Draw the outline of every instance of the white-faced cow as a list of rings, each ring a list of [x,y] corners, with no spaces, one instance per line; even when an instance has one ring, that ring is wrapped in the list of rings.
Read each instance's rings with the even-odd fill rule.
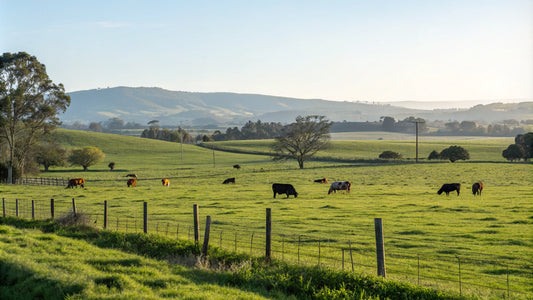
[[[332,183],[328,192],[329,195],[331,192],[335,192],[338,190],[345,190],[349,193],[351,190],[351,183],[348,181],[336,181]]]
[[[276,198],[276,194],[286,194],[287,196],[288,199],[289,197],[289,195],[294,195],[295,199],[298,195],[298,194],[295,189],[291,184],[285,184],[275,183],[272,185],[272,189],[274,194],[274,198]]]

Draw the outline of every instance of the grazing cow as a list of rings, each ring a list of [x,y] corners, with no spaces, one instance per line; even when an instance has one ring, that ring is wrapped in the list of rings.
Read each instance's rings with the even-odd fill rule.
[[[443,184],[441,188],[438,190],[437,194],[441,195],[444,191],[448,197],[449,195],[449,193],[455,190],[456,192],[457,190],[457,197],[458,195],[459,197],[461,184],[459,183],[451,183],[447,184]]]
[[[348,181],[336,181],[332,183],[328,192],[328,196],[331,192],[335,192],[335,194],[337,190],[345,190],[349,193],[351,190],[351,183]]]
[[[233,164],[233,168],[238,169],[242,168],[241,167],[239,164],[235,164],[234,166]]]
[[[128,174],[124,177],[131,177],[136,179],[137,177],[137,175],[135,174]]]
[[[164,178],[160,181],[162,181],[162,185],[165,186],[169,187],[170,183],[170,181],[166,178]]]
[[[235,178],[228,178],[224,180],[223,183],[223,184],[227,184],[231,183],[235,184]]]
[[[130,178],[132,179],[128,179],[127,184],[128,187],[135,187],[137,182],[136,178]]]
[[[272,185],[272,189],[274,194],[274,198],[276,198],[276,194],[286,194],[287,196],[288,199],[289,197],[289,195],[294,195],[295,199],[298,195],[298,194],[295,189],[291,184],[285,184],[275,183]]]
[[[315,183],[328,183],[327,178],[324,178],[320,179],[314,180]]]
[[[479,182],[477,182],[472,185],[472,190],[474,197],[477,193],[477,195],[481,195],[481,193],[483,189],[483,183]]]
[[[77,189],[78,184],[79,185],[83,188],[84,188],[85,180],[82,178],[72,178],[74,179],[69,179],[68,184],[66,188],[73,188],[75,185]]]

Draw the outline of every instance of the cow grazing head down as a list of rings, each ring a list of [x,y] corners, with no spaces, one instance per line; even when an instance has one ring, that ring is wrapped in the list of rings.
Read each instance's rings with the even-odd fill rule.
[[[291,184],[285,184],[275,183],[272,185],[272,189],[274,194],[274,198],[276,198],[276,194],[286,194],[287,196],[288,199],[289,197],[289,195],[294,195],[295,199],[298,195],[298,194],[295,189]]]
[[[451,183],[447,184],[443,184],[441,188],[438,190],[437,194],[442,194],[443,192],[446,193],[447,196],[449,196],[449,193],[453,191],[457,191],[457,196],[459,196],[460,192],[461,184],[459,183]]]
[[[315,183],[328,183],[328,182],[327,178],[324,178],[320,179],[314,180]]]
[[[351,191],[351,183],[348,181],[336,181],[332,183],[328,192],[328,195],[332,193],[333,192],[344,190],[348,193]]]
[[[477,195],[481,195],[481,193],[483,189],[483,183],[479,182],[477,182],[472,185],[472,191],[474,196]]]
[[[132,179],[128,179],[127,184],[128,187],[135,187],[137,182],[136,178],[130,178]]]
[[[85,182],[86,181],[82,178],[72,178],[74,179],[69,179],[68,184],[66,188],[73,188],[75,186],[77,189],[78,185],[84,188]]]
[[[170,181],[166,178],[164,178],[160,181],[162,181],[162,185],[165,186],[169,187],[170,183]]]
[[[233,164],[233,168],[238,169],[242,168],[241,167],[239,164],[235,164],[234,166]]]
[[[231,183],[235,184],[235,179],[234,177],[232,178],[228,178],[224,180],[222,184],[227,184]]]

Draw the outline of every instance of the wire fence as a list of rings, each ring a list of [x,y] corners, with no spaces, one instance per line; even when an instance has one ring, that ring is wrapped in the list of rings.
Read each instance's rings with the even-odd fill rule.
[[[518,261],[510,259],[495,258],[489,254],[477,253],[447,255],[431,253],[417,253],[399,248],[386,249],[386,277],[422,286],[454,291],[464,295],[469,294],[502,298],[529,298],[533,289],[533,274],[531,257]],[[2,198],[3,217],[13,216],[21,218],[43,220],[69,214],[76,210],[89,216],[91,225],[98,228],[129,233],[142,233],[155,234],[173,238],[200,242],[203,232],[198,229],[204,225],[200,222],[195,226],[193,211],[171,214],[151,214],[140,207],[138,212],[131,214],[107,213],[107,203],[80,208],[76,207],[75,199],[63,200],[44,200],[8,199]],[[327,231],[308,234],[297,234],[294,229],[286,230],[290,224],[279,221],[271,223],[272,231],[270,246],[272,258],[290,263],[309,266],[314,265],[366,274],[376,274],[376,243],[373,224],[360,228],[357,232],[348,234],[341,240],[328,237]],[[245,223],[230,219],[223,215],[211,215],[209,245],[240,253],[245,253],[255,257],[266,256],[267,240],[267,221],[249,221]],[[404,237],[387,237],[384,244],[408,240]]]

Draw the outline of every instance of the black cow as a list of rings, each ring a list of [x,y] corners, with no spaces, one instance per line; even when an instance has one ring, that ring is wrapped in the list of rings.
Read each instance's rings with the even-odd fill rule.
[[[295,199],[298,195],[298,194],[294,188],[291,184],[285,184],[275,183],[272,185],[272,189],[274,194],[274,198],[276,198],[276,194],[286,194],[287,196],[288,199],[289,197],[289,195],[294,195]]]
[[[227,184],[231,183],[235,184],[235,178],[228,178],[224,180],[223,183],[223,184]]]
[[[474,197],[477,193],[477,195],[481,195],[481,193],[483,189],[483,183],[479,182],[477,182],[472,185],[472,190]]]
[[[241,167],[239,164],[235,164],[234,166],[233,164],[233,168],[238,169],[242,168]]]
[[[444,191],[448,197],[450,192],[455,191],[453,190],[457,191],[457,197],[458,195],[459,197],[461,184],[459,183],[451,183],[447,184],[443,184],[442,186],[437,193],[437,194],[441,195]]]

